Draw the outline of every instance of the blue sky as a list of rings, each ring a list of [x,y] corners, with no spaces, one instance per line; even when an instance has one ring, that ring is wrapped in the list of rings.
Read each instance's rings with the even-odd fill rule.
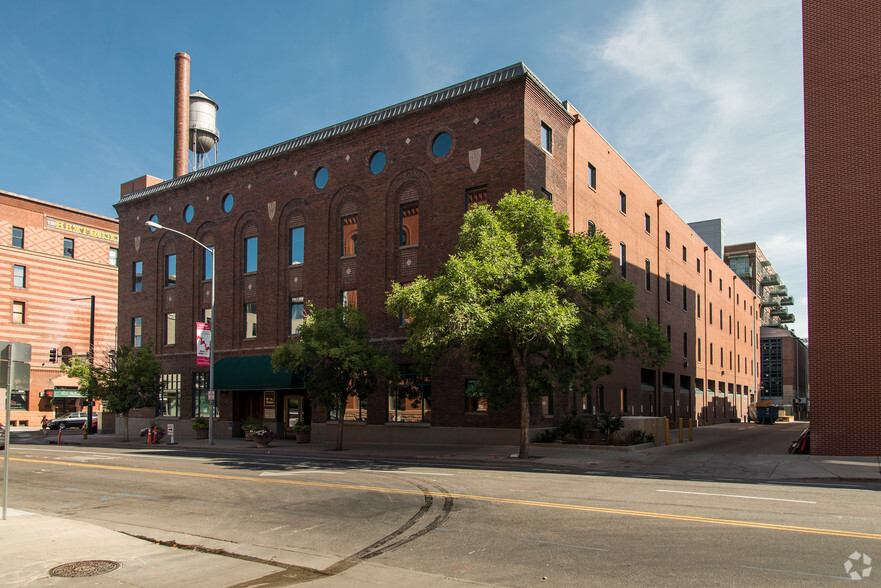
[[[569,100],[686,222],[722,217],[729,243],[757,241],[795,297],[795,333],[807,337],[801,3],[796,0],[490,1],[251,1],[125,2],[106,0],[0,1],[0,189],[115,217],[120,184],[143,174],[171,178],[174,54],[181,50],[192,56],[191,91],[200,89],[219,103],[220,160],[232,158],[523,60],[560,99]]]

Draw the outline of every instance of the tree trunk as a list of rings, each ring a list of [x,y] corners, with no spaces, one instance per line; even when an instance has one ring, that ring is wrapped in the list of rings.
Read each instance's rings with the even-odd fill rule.
[[[336,450],[342,450],[344,423],[345,412],[346,413],[347,396],[341,399],[340,404],[340,408],[338,416],[339,421],[338,424],[337,440],[336,445]]]
[[[129,415],[127,411],[123,416],[124,420],[124,424],[123,439],[124,443],[129,441]]]
[[[530,415],[527,382],[526,357],[526,352],[513,348],[512,353],[515,369],[517,376],[519,390],[520,408],[520,446],[518,458],[525,459],[529,457],[528,452],[528,442],[529,420]]]

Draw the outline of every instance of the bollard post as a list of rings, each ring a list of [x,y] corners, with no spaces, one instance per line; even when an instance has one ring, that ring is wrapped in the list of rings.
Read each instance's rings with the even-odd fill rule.
[[[671,444],[670,443],[670,422],[668,417],[665,417],[665,440],[667,445]]]
[[[58,439],[57,443],[60,447],[61,443],[62,429],[59,425],[58,434]]]
[[[679,418],[679,443],[683,443],[683,427],[684,423],[682,418]]]
[[[693,426],[692,428],[693,420],[691,419],[689,419],[689,441],[693,441]]]
[[[83,440],[88,438],[87,433],[88,431],[85,425],[84,425],[82,429]]]

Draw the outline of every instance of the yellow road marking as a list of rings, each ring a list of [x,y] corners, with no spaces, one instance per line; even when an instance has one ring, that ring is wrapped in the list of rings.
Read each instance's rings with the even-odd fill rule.
[[[685,515],[681,515],[557,503],[454,493],[439,493],[445,497],[466,499],[494,503],[549,508],[670,520],[688,522],[824,535],[874,540],[881,540],[881,534],[805,527]],[[9,457],[10,461],[112,470],[220,480],[228,480],[324,488],[382,492],[387,493],[423,496],[423,491],[416,489],[398,489],[394,488],[297,480],[189,472],[185,472],[111,465]]]

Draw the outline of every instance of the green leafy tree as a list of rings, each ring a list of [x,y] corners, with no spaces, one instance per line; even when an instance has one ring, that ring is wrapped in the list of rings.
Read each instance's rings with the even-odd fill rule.
[[[531,399],[556,389],[568,390],[580,383],[586,391],[590,382],[610,370],[604,363],[630,351],[652,362],[665,361],[670,349],[657,324],[634,322],[630,315],[635,306],[633,286],[613,274],[609,254],[609,241],[603,234],[587,235],[570,233],[567,215],[555,212],[551,203],[528,192],[512,191],[499,202],[496,212],[484,205],[467,212],[455,252],[431,280],[421,277],[407,288],[394,283],[386,305],[391,313],[404,313],[409,319],[408,338],[403,351],[429,365],[436,364],[452,348],[460,349],[475,367],[479,380],[472,394],[485,396],[492,407],[518,401],[520,410],[520,458],[528,457],[528,434]]]
[[[92,365],[85,359],[76,358],[71,361],[70,365],[62,368],[66,374],[79,379],[80,389],[86,392],[88,397],[102,400],[105,410],[122,415],[124,420],[123,441],[129,441],[129,415],[132,410],[157,406],[162,388],[161,376],[162,372],[161,363],[156,359],[149,343],[142,347],[134,349],[128,346],[122,346],[116,351],[115,356],[109,357],[105,365]]]
[[[284,369],[305,374],[305,382],[311,397],[321,402],[329,409],[337,411],[338,425],[336,449],[342,450],[345,413],[348,399],[353,396],[363,400],[378,390],[385,390],[389,380],[395,377],[396,369],[390,357],[371,345],[365,317],[355,306],[338,306],[334,308],[316,309],[311,303],[307,303],[304,312],[304,321],[299,330],[299,336],[277,348],[272,354],[272,363],[275,369]]]

